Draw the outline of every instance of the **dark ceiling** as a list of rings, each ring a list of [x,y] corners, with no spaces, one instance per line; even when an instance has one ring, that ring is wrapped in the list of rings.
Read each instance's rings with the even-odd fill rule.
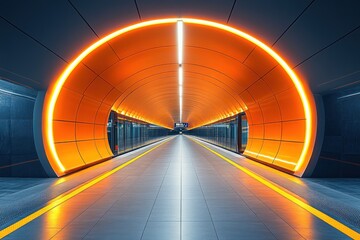
[[[123,0],[119,1],[109,0],[34,1],[2,0],[0,4],[0,78],[27,86],[38,90],[46,89],[48,85],[67,64],[73,58],[86,47],[97,39],[111,32],[124,26],[145,20],[168,17],[192,17],[206,19],[228,24],[251,34],[273,46],[308,83],[314,93],[325,93],[360,83],[360,2],[356,0],[337,1],[333,0],[296,1],[282,0],[273,1],[263,0],[202,0],[198,1],[184,0],[157,0],[153,1],[145,0]]]

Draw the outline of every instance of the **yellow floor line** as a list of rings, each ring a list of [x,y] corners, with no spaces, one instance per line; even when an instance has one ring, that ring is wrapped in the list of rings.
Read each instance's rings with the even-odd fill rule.
[[[242,166],[229,159],[217,152],[213,150],[201,143],[197,140],[190,138],[190,139],[211,152],[227,162],[245,173],[276,192],[294,203],[306,210],[312,214],[330,225],[346,235],[353,239],[360,239],[360,233],[359,233],[342,223],[338,221],[326,214],[306,203],[294,194],[290,194],[287,190],[261,176]]]
[[[61,204],[80,193],[120,170],[134,162],[140,158],[154,150],[172,139],[167,140],[152,148],[130,160],[109,171],[104,173],[99,176],[92,179],[85,183],[74,188],[70,190],[66,193],[62,194],[48,202],[46,206],[25,217],[11,225],[0,231],[0,240],[23,226],[47,212],[57,206]]]

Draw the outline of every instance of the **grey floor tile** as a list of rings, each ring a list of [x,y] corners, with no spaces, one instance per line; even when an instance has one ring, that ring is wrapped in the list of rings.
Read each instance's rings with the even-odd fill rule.
[[[46,240],[51,238],[57,234],[61,229],[59,228],[43,228],[39,227],[35,228],[31,228],[23,227],[4,238],[6,240],[10,240],[29,239],[33,239]]]
[[[276,238],[280,240],[283,239],[299,240],[303,240],[306,238],[289,226],[287,225],[279,226],[273,227],[275,226],[269,226],[267,225],[268,228]],[[312,239],[314,239],[313,237]]]
[[[166,207],[169,208],[180,208],[181,202],[181,200],[179,199],[161,199],[157,198],[153,207],[156,208]]]
[[[236,221],[249,222],[247,223],[254,222],[261,222],[258,218],[251,210],[246,207],[241,208],[227,207],[215,207],[209,209],[213,221]]]
[[[178,207],[154,207],[152,211],[150,216],[149,221],[159,221],[163,222],[176,221],[180,221],[181,214],[180,213],[180,206],[176,206]]]
[[[200,199],[192,199],[190,200],[183,200],[182,207],[182,221],[188,222],[205,221],[212,221],[211,217],[209,213],[209,210],[205,201],[206,200]]]
[[[145,226],[145,222],[136,222],[120,221],[118,222],[105,222],[96,224],[91,230],[92,231],[88,232],[84,239],[125,239],[130,240],[135,239],[139,240],[141,236]]]
[[[207,199],[207,203],[209,207],[209,208],[224,207],[233,207],[235,208],[240,207],[238,208],[248,207],[244,201],[241,198],[237,197],[236,198],[224,199]]]
[[[168,239],[175,240],[179,240],[180,238],[180,222],[148,222],[144,231],[143,235],[141,239],[144,240],[170,240]]]
[[[186,221],[182,223],[182,240],[216,240],[218,239],[212,222],[186,222]]]
[[[242,239],[246,240],[250,239],[269,240],[276,240],[275,236],[266,228],[266,226],[261,223],[257,223],[231,222],[214,222],[215,228],[216,231],[220,240],[237,240]]]
[[[91,231],[92,227],[80,226],[69,226],[60,230],[56,235],[51,238],[51,240],[62,240],[66,239],[77,240],[83,239],[87,234],[87,233]]]
[[[349,237],[334,229],[325,229],[307,228],[296,228],[296,230],[300,235],[306,239],[317,239],[322,240],[331,239],[344,240],[348,240],[352,238],[349,238]]]

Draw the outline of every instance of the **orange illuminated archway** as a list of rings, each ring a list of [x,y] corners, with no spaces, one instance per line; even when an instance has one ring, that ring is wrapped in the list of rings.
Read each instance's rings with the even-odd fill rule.
[[[90,46],[74,59],[48,89],[45,99],[43,119],[43,132],[44,146],[48,161],[58,176],[97,162],[112,156],[107,140],[106,129],[107,119],[111,109],[123,114],[165,127],[170,128],[179,118],[176,49],[176,22],[182,20],[185,26],[184,49],[184,89],[183,120],[193,128],[214,122],[222,118],[245,111],[249,121],[249,141],[244,154],[262,161],[288,170],[299,176],[303,174],[311,158],[316,134],[316,110],[312,94],[306,85],[277,53],[265,44],[248,34],[228,26],[210,21],[186,18],[170,18],[139,23],[111,33]]]

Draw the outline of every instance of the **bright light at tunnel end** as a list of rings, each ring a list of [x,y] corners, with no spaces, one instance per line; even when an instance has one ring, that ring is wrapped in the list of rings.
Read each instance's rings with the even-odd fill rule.
[[[178,39],[178,53],[179,75],[179,87],[183,82],[183,75],[179,72],[184,70],[182,68],[183,60],[183,33],[184,23],[188,23],[208,26],[232,33],[251,42],[266,52],[278,62],[291,78],[298,92],[302,102],[306,119],[306,129],[303,149],[299,160],[294,170],[296,171],[301,170],[305,161],[311,154],[312,149],[310,147],[315,136],[312,127],[313,120],[317,116],[313,116],[312,105],[310,102],[312,98],[306,91],[302,83],[295,73],[278,54],[265,44],[253,37],[241,31],[225,25],[211,21],[188,18],[167,18],[147,21],[139,23],[123,28],[112,33],[99,40],[86,49],[70,63],[58,78],[54,82],[48,90],[45,98],[43,119],[44,123],[43,127],[44,145],[49,162],[56,172],[58,176],[63,174],[67,170],[58,157],[54,142],[53,127],[53,118],[55,106],[62,87],[71,73],[81,62],[89,54],[103,44],[114,38],[131,31],[149,26],[173,23],[177,23]],[[179,95],[180,117],[182,121],[182,96]],[[179,35],[182,38],[179,40]]]

